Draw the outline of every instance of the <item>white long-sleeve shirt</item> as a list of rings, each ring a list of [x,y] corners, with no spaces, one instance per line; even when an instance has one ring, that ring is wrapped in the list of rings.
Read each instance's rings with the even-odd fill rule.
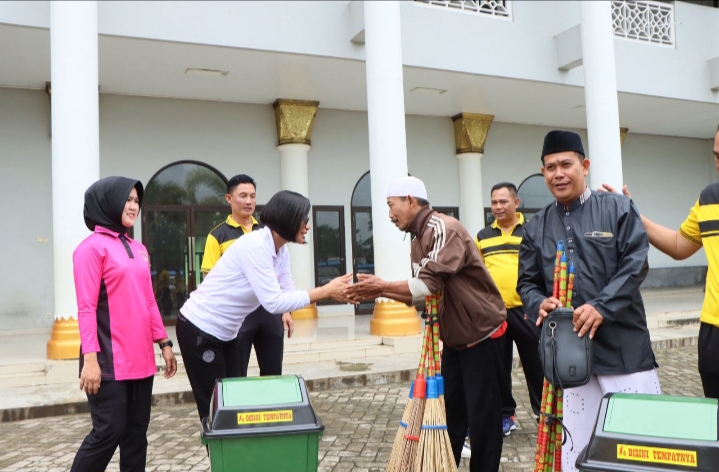
[[[299,309],[308,305],[310,301],[308,292],[295,289],[290,269],[290,257],[286,246],[282,246],[276,253],[271,230],[267,227],[245,235],[228,248],[196,291],[192,293],[180,311],[183,316],[201,330],[223,341],[230,341],[236,337],[245,317],[262,305],[268,312],[278,314]]]

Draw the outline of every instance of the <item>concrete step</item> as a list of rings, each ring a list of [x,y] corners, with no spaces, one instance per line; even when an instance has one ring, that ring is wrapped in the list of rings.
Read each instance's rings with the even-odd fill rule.
[[[40,361],[29,362],[14,364],[8,364],[0,365],[0,388],[44,384],[46,375],[46,362]]]
[[[364,346],[361,345],[356,347],[348,346],[332,349],[325,349],[309,351],[285,351],[282,364],[289,365],[301,364],[312,362],[331,361],[345,359],[369,357],[388,356],[395,354],[395,349],[391,346],[386,346],[379,344],[369,344]],[[177,372],[185,372],[184,363],[181,355],[176,355],[177,361]],[[257,367],[257,357],[254,350],[251,351],[249,367]],[[164,368],[165,362],[161,357],[156,359],[158,368]]]
[[[350,358],[357,358],[388,355],[395,354],[395,348],[390,345],[382,345],[382,338],[378,338],[369,342],[361,340],[357,342],[348,341],[344,344],[332,342],[319,343],[314,347],[324,346],[323,349],[304,350],[288,349],[288,345],[285,346],[283,364],[288,365],[293,364]],[[178,363],[178,372],[184,371],[184,364],[181,353],[174,353]],[[163,369],[165,364],[164,360],[160,354],[156,354],[155,358],[157,366]],[[249,366],[254,367],[258,366],[254,349],[251,352]]]
[[[0,364],[0,376],[17,373],[45,373],[46,363],[45,361],[38,361],[34,362],[29,362],[13,364]]]
[[[339,361],[347,359],[356,360],[371,357],[392,356],[399,353],[419,352],[419,337],[407,337],[406,339],[373,337],[354,340],[308,343],[286,344],[283,365],[294,365],[327,361]],[[0,387],[11,387],[66,383],[76,381],[78,377],[78,360],[57,361],[52,359],[44,362],[35,362],[0,366]],[[165,362],[160,353],[156,352],[155,359],[158,369],[158,375],[164,375]],[[178,363],[178,375],[186,372],[183,360],[179,350],[174,353]],[[251,356],[249,366],[257,368],[257,360],[253,349]],[[314,347],[313,351],[305,349],[305,345]]]
[[[284,352],[283,364],[288,365],[309,362],[390,355],[404,353],[419,352],[421,345],[421,336],[407,336],[409,337],[387,338],[376,337],[337,341],[323,341],[291,344],[285,343]],[[251,367],[257,367],[256,356],[253,348],[249,362]],[[175,352],[175,356],[178,362],[178,373],[183,364],[182,357],[179,352]],[[160,354],[156,353],[156,362],[159,367],[164,365],[164,360]]]
[[[0,374],[0,388],[18,387],[23,386],[41,385],[46,383],[46,375],[44,371],[40,372],[17,372],[2,374]]]
[[[647,325],[650,330],[688,326],[689,325],[698,324],[700,318],[701,310],[687,310],[685,311],[678,311],[648,314],[647,317]]]
[[[394,348],[391,346],[378,345],[373,345],[359,346],[353,347],[294,352],[285,352],[283,363],[285,365],[299,364],[304,363],[337,360],[352,358],[359,358],[394,355]],[[256,358],[253,351],[250,361],[251,366],[256,366]]]
[[[395,354],[401,354],[420,353],[423,341],[423,335],[415,335],[413,336],[385,337],[382,338],[382,344],[388,346],[392,346]]]
[[[699,311],[685,311],[687,312],[663,314],[658,316],[658,328],[665,328],[680,327],[699,323],[701,312]]]
[[[376,336],[363,338],[331,341],[295,342],[297,343],[285,341],[284,348],[285,354],[292,352],[320,351],[334,349],[353,348],[382,345],[383,343],[383,338]]]

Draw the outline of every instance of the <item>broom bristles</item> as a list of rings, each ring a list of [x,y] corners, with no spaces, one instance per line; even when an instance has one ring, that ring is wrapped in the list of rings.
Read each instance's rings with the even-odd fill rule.
[[[423,417],[425,400],[424,398],[416,397],[413,402],[412,408],[410,416],[402,443],[399,468],[399,472],[414,472],[414,461],[416,454]]]
[[[400,425],[396,434],[386,472],[397,472],[399,461],[401,455],[402,441],[404,437],[409,419],[412,409],[413,399],[411,395],[405,408]]]
[[[423,421],[414,468],[415,472],[456,472],[457,468],[446,428],[446,417],[439,398],[431,398],[426,401]]]
[[[436,385],[431,400],[427,403],[425,373],[430,379],[437,369],[439,372],[439,357],[436,352],[437,346],[434,336],[432,318],[430,318],[425,327],[417,375],[413,388],[414,392],[414,397],[405,409],[400,428],[397,433],[386,472],[423,472],[433,470],[455,472],[456,467],[449,443],[444,412],[444,399],[438,400]],[[450,461],[440,460],[438,468],[428,469],[422,466],[420,455],[427,454],[427,450],[443,451],[449,447],[449,453]],[[436,296],[427,296],[425,312],[436,316]],[[426,415],[432,415],[433,424],[445,425],[443,431],[430,428],[426,432],[422,428],[423,423],[430,420]],[[437,447],[429,447],[427,443],[419,446],[422,440]],[[435,412],[439,409],[440,418],[435,418]],[[448,468],[445,464],[452,464],[452,468]]]
[[[427,381],[427,397],[418,447],[416,455],[414,468],[416,472],[456,472],[456,464],[447,432],[446,415],[443,404],[439,395],[442,380],[438,381],[430,377]]]

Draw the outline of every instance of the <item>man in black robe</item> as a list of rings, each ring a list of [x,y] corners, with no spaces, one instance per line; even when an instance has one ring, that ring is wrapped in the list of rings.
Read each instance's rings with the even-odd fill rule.
[[[608,392],[661,393],[642,300],[639,288],[648,271],[647,258],[649,243],[638,211],[630,199],[618,194],[591,192],[585,182],[591,162],[585,156],[581,138],[575,132],[554,130],[546,135],[542,153],[542,174],[556,201],[544,208],[527,223],[520,247],[518,289],[526,314],[539,325],[560,303],[552,296],[557,242],[563,239],[568,263],[576,267],[572,302],[575,330],[580,337],[586,335],[593,339],[594,356],[591,381],[585,386],[564,390],[564,422],[573,439],[574,447],[563,447],[562,468],[564,472],[575,471],[576,456],[588,444],[602,397]]]

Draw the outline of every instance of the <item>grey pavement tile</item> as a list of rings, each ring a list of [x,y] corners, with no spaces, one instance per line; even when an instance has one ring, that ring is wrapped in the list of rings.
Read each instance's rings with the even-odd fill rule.
[[[319,472],[383,472],[390,454],[397,426],[406,404],[409,384],[374,386],[311,393],[313,406],[327,428],[320,442]],[[68,470],[78,446],[91,427],[89,413],[6,423],[0,423],[0,472],[56,472]],[[205,472],[210,470],[204,447],[200,443],[199,426],[194,405],[160,406],[153,409],[148,436],[148,454],[147,471],[185,471]],[[513,388],[517,405],[517,417],[518,429],[505,439],[500,472],[521,472],[533,470],[536,424],[531,412],[523,373],[516,368],[513,372]],[[702,394],[701,382],[696,369],[697,361],[696,346],[656,351],[663,393],[697,396]],[[116,453],[107,471],[119,471],[119,455]],[[463,459],[460,468],[461,472],[468,472],[468,461]]]

